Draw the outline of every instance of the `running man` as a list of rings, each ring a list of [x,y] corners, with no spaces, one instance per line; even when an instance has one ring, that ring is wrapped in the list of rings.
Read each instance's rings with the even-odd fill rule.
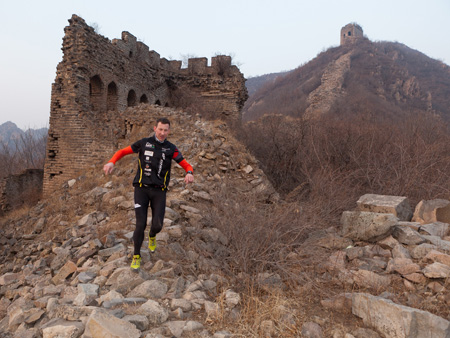
[[[154,127],[154,135],[148,138],[144,138],[123,149],[118,150],[103,168],[106,175],[111,174],[114,168],[115,163],[123,157],[133,153],[138,153],[138,165],[137,172],[133,181],[136,222],[136,227],[133,234],[134,252],[131,269],[138,270],[140,267],[141,258],[140,251],[145,236],[144,232],[147,225],[147,216],[149,204],[152,211],[152,222],[149,234],[149,248],[152,253],[156,248],[156,234],[162,230],[166,205],[166,194],[170,179],[171,165],[173,159],[187,172],[184,180],[186,184],[192,183],[194,179],[192,166],[186,161],[178,150],[176,146],[167,140],[170,130],[170,121],[166,118],[158,118]]]

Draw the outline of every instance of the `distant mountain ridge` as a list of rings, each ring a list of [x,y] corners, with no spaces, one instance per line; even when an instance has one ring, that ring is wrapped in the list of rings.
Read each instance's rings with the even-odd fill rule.
[[[257,92],[261,87],[273,82],[278,78],[287,74],[289,72],[287,71],[283,71],[285,72],[281,72],[266,74],[258,76],[252,77],[246,80],[246,86],[248,91],[248,95],[250,96]]]
[[[23,131],[22,129],[18,128],[16,124],[10,121],[8,121],[0,125],[0,142],[8,146],[9,147],[13,147],[18,140],[22,137],[27,136],[31,136],[32,139],[37,139],[45,136],[48,132],[48,128],[30,129]]]
[[[450,67],[442,62],[429,57],[400,43],[390,42],[371,42],[365,38],[358,42],[328,49],[306,64],[298,68],[260,86],[245,104],[243,111],[243,119],[247,121],[256,119],[266,114],[282,114],[296,117],[307,116],[317,116],[325,114],[336,114],[340,117],[362,114],[392,118],[400,118],[405,114],[416,112],[429,112],[439,115],[446,121],[450,121]]]

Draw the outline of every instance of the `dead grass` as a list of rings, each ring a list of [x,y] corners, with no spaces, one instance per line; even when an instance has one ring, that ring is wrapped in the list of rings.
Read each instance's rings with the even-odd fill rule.
[[[239,193],[233,186],[233,182],[225,182],[223,189],[215,192],[212,207],[207,214],[208,223],[220,229],[230,240],[231,253],[226,261],[234,288],[242,294],[241,315],[237,320],[236,333],[243,336],[258,337],[262,335],[261,324],[266,320],[273,322],[273,336],[299,336],[302,323],[327,318],[327,322],[319,324],[330,336],[334,326],[358,327],[360,320],[348,313],[328,311],[321,306],[320,301],[344,292],[369,292],[376,295],[389,291],[398,303],[416,307],[443,316],[448,314],[446,295],[435,295],[425,290],[417,290],[418,298],[404,286],[399,277],[388,290],[363,289],[337,280],[337,273],[331,273],[322,267],[333,250],[313,246],[315,241],[305,241],[311,233],[339,227],[339,217],[344,210],[352,210],[360,196],[367,193],[407,196],[413,205],[422,199],[447,198],[450,176],[446,173],[450,167],[449,154],[450,135],[445,124],[431,115],[412,115],[408,118],[395,124],[379,121],[359,119],[350,122],[327,119],[312,121],[295,120],[278,116],[267,117],[263,122],[247,124],[240,133],[246,144],[261,163],[265,172],[278,190],[286,198],[285,202],[273,205],[259,203],[256,195]],[[260,272],[270,272],[279,274],[285,287],[284,294],[268,293],[255,282]],[[285,324],[274,309],[285,301],[296,300],[289,304],[295,312],[295,330]]]
[[[295,204],[270,205],[258,202],[258,195],[253,193],[243,194],[237,194],[233,189],[233,182],[225,182],[221,190],[216,191],[213,197],[213,207],[208,209],[206,217],[209,223],[218,228],[229,237],[232,254],[228,263],[237,271],[252,274],[269,270],[279,271],[287,261],[286,257],[306,238],[308,229],[313,225],[306,222],[301,215],[299,206]]]
[[[302,325],[307,321],[316,321],[332,316],[321,306],[320,301],[345,291],[342,284],[333,279],[329,280],[320,276],[324,273],[318,268],[329,256],[330,250],[310,245],[305,241],[309,234],[324,226],[317,226],[318,217],[314,215],[316,209],[304,203],[293,202],[269,205],[258,202],[257,195],[251,193],[237,195],[233,189],[233,182],[225,182],[221,190],[217,190],[213,198],[213,205],[206,215],[207,223],[220,229],[229,238],[231,252],[224,265],[229,266],[228,275],[233,290],[242,294],[239,317],[231,318],[222,298],[218,300],[222,312],[213,322],[218,327],[234,327],[233,335],[244,337],[264,337],[269,329],[273,337],[299,337]],[[264,272],[278,274],[281,278],[281,283],[267,287],[258,283],[258,275]],[[351,314],[343,313],[336,317],[336,322],[332,320],[319,324],[330,331],[336,323],[358,321]]]
[[[446,198],[450,193],[448,189],[450,177],[447,173],[450,168],[449,148],[450,135],[448,126],[436,116],[424,112],[420,114],[411,114],[401,121],[378,120],[372,117],[362,116],[353,119],[341,120],[330,118],[321,118],[313,121],[309,120],[291,119],[280,116],[269,116],[258,122],[245,125],[239,134],[244,142],[262,165],[264,171],[280,193],[287,195],[301,185],[305,186],[296,200],[305,201],[313,201],[322,211],[322,219],[328,214],[334,218],[346,210],[353,207],[356,200],[365,193],[371,193],[407,196],[413,204],[423,199]]]

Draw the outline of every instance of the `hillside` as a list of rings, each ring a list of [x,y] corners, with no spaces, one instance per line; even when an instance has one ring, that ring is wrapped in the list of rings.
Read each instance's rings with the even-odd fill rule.
[[[282,76],[286,75],[287,72],[279,72],[277,73],[272,73],[259,76],[252,77],[247,79],[246,82],[246,86],[248,93],[249,96],[251,96],[258,91],[261,87],[266,85],[268,83],[272,83],[277,79]]]
[[[400,118],[411,112],[425,111],[434,112],[450,122],[450,67],[402,44],[391,42],[374,42],[364,39],[357,43],[328,49],[306,64],[262,87],[246,101],[243,114],[245,120],[253,120],[265,114],[282,114],[292,116],[318,116],[324,114],[337,114],[340,118],[364,114],[371,116],[394,118]]]
[[[142,268],[138,274],[129,270],[132,251],[131,235],[134,228],[133,193],[131,183],[136,167],[136,158],[130,155],[118,162],[112,176],[103,176],[102,167],[112,154],[104,154],[104,159],[65,183],[49,197],[35,206],[16,211],[0,220],[0,332],[2,337],[128,337],[132,338],[193,337],[337,337],[386,337],[386,329],[401,336],[406,330],[433,331],[433,337],[444,337],[443,332],[450,332],[448,297],[445,281],[449,229],[446,209],[450,202],[423,203],[414,216],[417,223],[411,222],[412,210],[406,198],[366,196],[358,202],[358,209],[385,213],[364,216],[358,212],[346,212],[341,224],[320,222],[319,209],[308,210],[295,201],[282,200],[269,183],[258,162],[230,133],[225,123],[218,121],[207,121],[169,108],[143,105],[126,110],[126,114],[147,112],[148,121],[123,137],[118,147],[123,147],[148,134],[154,120],[160,116],[168,116],[173,123],[170,138],[194,167],[196,182],[185,187],[183,170],[176,165],[173,170],[163,231],[157,236],[158,246],[156,253],[149,254],[144,241]],[[377,312],[378,307],[390,312],[388,316]],[[394,318],[388,324],[381,318]],[[367,218],[375,217],[368,227]],[[441,208],[442,212],[429,212]]]

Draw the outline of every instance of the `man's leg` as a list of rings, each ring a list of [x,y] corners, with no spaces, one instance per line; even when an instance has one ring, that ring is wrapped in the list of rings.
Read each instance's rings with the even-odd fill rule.
[[[140,255],[140,249],[142,245],[145,235],[145,230],[147,223],[147,218],[149,202],[148,189],[137,187],[135,187],[134,195],[135,207],[136,223],[136,227],[133,235],[134,249],[134,255]]]
[[[157,233],[158,233],[162,230],[165,212],[166,204],[166,191],[161,190],[157,189],[153,189],[151,192],[151,199],[152,219],[152,223],[149,234],[149,237],[155,237]]]

